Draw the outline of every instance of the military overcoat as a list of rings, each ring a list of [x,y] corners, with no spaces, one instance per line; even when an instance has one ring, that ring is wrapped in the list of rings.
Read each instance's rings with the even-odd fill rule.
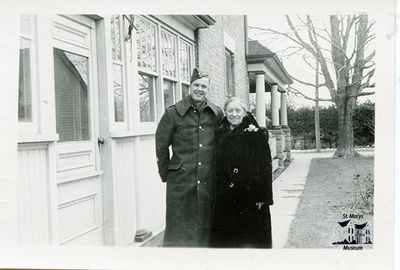
[[[167,109],[159,123],[156,133],[156,153],[160,179],[167,184],[166,205],[166,227],[164,237],[164,246],[208,246],[209,229],[211,221],[211,211],[213,187],[212,178],[213,173],[212,169],[214,149],[214,130],[223,118],[223,113],[220,108],[208,100],[202,110],[198,109],[189,102],[189,96]],[[172,146],[172,157],[170,157],[169,146]]]

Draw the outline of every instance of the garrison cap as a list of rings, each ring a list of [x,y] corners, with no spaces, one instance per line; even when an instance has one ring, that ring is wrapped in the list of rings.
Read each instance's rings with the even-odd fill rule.
[[[209,75],[202,72],[196,67],[195,69],[194,67],[192,74],[190,82],[191,83],[196,80],[204,77],[209,77]]]

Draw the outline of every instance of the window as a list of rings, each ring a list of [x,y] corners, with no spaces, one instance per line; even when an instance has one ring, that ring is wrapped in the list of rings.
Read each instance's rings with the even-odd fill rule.
[[[183,84],[182,84],[181,88],[182,90],[182,94],[181,92],[182,98],[183,98],[189,95],[190,91],[189,90],[189,85]]]
[[[32,99],[32,59],[32,48],[33,32],[32,28],[33,24],[30,16],[24,15],[26,16],[21,16],[20,25],[20,29],[21,35],[20,39],[19,78],[18,106],[18,118],[20,122],[33,122],[32,109]]]
[[[161,50],[162,74],[167,77],[174,78],[176,78],[176,36],[173,35],[164,30],[161,30]]]
[[[174,87],[174,83],[168,80],[164,80],[163,85],[163,93],[165,108],[167,108],[175,103]]]
[[[139,78],[140,112],[140,122],[156,122],[156,111],[161,112],[178,101],[179,98],[187,96],[189,92],[190,77],[192,66],[193,56],[193,44],[165,25],[156,21],[152,21],[150,17],[140,16],[135,16],[135,26],[137,30],[137,58]],[[155,97],[159,97],[163,99],[156,102]]]
[[[192,69],[191,60],[192,50],[192,46],[188,43],[182,40],[180,40],[180,55],[179,53],[180,61],[179,59],[180,65],[180,78],[182,82],[181,87],[181,92],[182,98],[183,98],[189,95],[189,89],[191,73]]]
[[[155,78],[152,76],[148,76],[143,74],[139,74],[139,92],[140,114],[140,121],[143,122],[154,122],[155,120],[155,98],[154,100],[155,92]]]
[[[156,59],[156,28],[155,24],[144,18],[136,16],[135,19],[135,26],[137,30],[137,50],[138,66],[140,70],[144,70],[153,72],[157,72]]]
[[[139,73],[138,88],[139,92],[140,122],[155,122],[155,115],[156,107],[155,102],[156,78],[160,75],[157,73],[156,44],[156,25],[145,18],[136,16],[135,19],[135,26],[137,30],[137,57]]]
[[[110,23],[112,47],[113,71],[113,96],[114,100],[113,104],[114,108],[114,122],[124,122],[125,117],[124,108],[124,96],[125,91],[124,80],[124,66],[122,46],[121,47],[123,35],[122,26],[122,21],[119,15],[115,16],[111,16]]]
[[[32,122],[32,108],[31,69],[31,47],[30,40],[27,40],[21,37],[20,42],[20,51],[19,74],[19,84],[18,107],[18,117],[19,121],[24,122]]]
[[[233,55],[230,51],[226,50],[225,51],[225,87],[226,94],[229,98],[230,97],[235,95],[234,74],[234,60]]]
[[[177,37],[166,30],[162,29],[161,32],[161,68],[163,77],[169,79],[163,79],[163,104],[165,109],[172,105],[176,102],[175,94],[177,71],[176,57],[177,55]]]
[[[54,48],[53,52],[54,56],[55,97],[56,103],[56,128],[60,142],[89,140],[89,117],[88,84],[88,58],[83,56],[68,52],[60,49]]]

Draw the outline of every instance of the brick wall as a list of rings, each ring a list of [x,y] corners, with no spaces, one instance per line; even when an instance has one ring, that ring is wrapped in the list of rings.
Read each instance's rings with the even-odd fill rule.
[[[217,22],[208,28],[198,30],[196,37],[197,41],[196,63],[201,69],[210,74],[211,82],[211,87],[209,95],[209,99],[222,107],[226,99],[225,82],[225,55],[224,32],[233,38],[235,46],[234,61],[234,75],[235,95],[241,97],[247,105],[249,101],[249,87],[246,60],[245,59],[245,23],[244,16],[234,15],[236,16],[218,15],[212,16]]]

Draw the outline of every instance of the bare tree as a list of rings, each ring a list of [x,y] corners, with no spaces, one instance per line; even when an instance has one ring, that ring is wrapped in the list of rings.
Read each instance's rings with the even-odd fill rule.
[[[365,91],[376,86],[371,81],[375,71],[374,62],[375,50],[370,48],[370,44],[375,37],[371,30],[374,24],[370,22],[366,14],[347,16],[331,15],[329,19],[329,30],[324,22],[313,20],[307,15],[304,20],[298,16],[299,24],[295,25],[290,17],[286,15],[286,21],[291,31],[281,32],[271,29],[257,28],[270,34],[282,36],[294,44],[290,48],[292,52],[297,54],[301,52],[305,55],[303,59],[308,63],[307,60],[310,56],[318,61],[324,82],[317,85],[292,77],[296,82],[313,87],[325,87],[329,92],[331,99],[317,99],[321,101],[333,101],[338,109],[338,134],[337,149],[333,157],[349,158],[359,154],[354,151],[353,138],[353,117],[357,98],[361,96],[372,95],[374,91]],[[317,100],[308,96],[297,89],[293,88],[290,90],[310,100]],[[312,65],[307,65],[314,69]]]

